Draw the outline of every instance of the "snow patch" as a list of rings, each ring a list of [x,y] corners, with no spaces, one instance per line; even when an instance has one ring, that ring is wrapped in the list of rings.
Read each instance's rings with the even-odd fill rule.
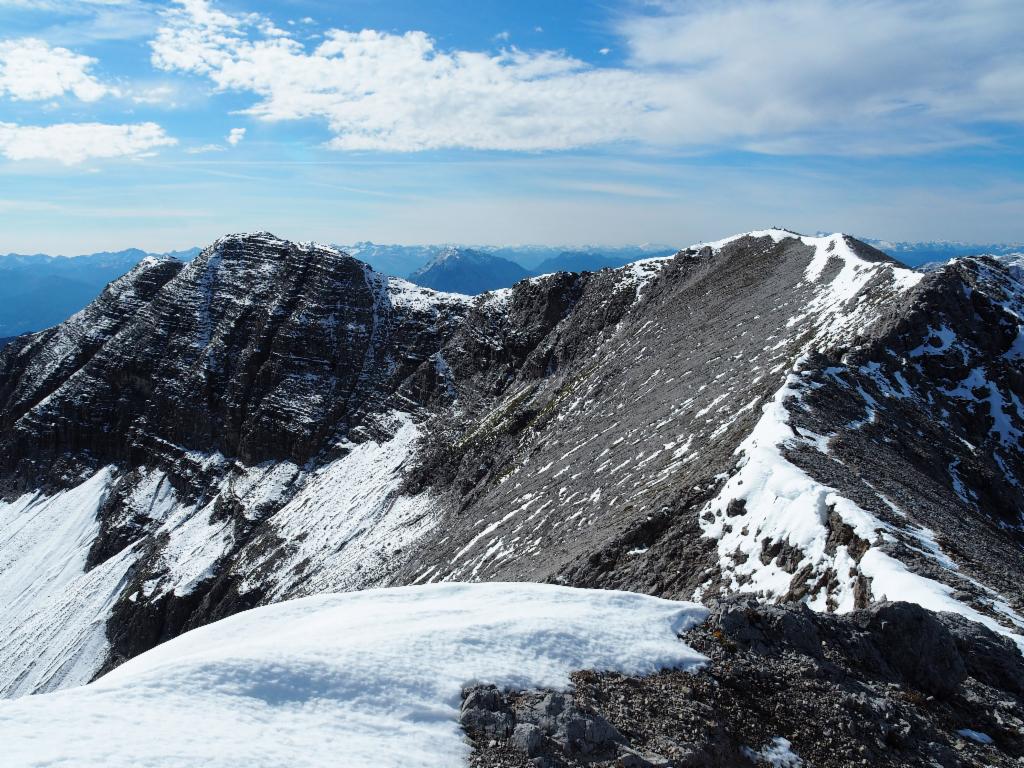
[[[474,297],[462,294],[438,291],[420,286],[403,279],[395,277],[387,277],[387,291],[393,306],[415,310],[436,313],[440,306],[452,304],[460,304],[467,307],[472,305]]]
[[[993,739],[987,734],[974,730],[965,728],[957,731],[957,734],[971,740],[983,745],[990,745],[993,743]]]
[[[770,744],[760,751],[755,751],[749,748],[743,748],[744,755],[756,763],[766,764],[776,768],[801,768],[804,764],[802,759],[793,751],[791,742],[782,737],[775,737]]]
[[[16,766],[68,765],[112,768],[144,765],[189,766],[409,766],[448,768],[465,762],[470,751],[457,721],[462,686],[478,682],[502,686],[566,688],[570,672],[581,669],[613,670],[628,674],[649,674],[666,667],[694,668],[705,660],[676,637],[678,633],[701,622],[707,613],[701,606],[617,591],[572,589],[548,584],[433,585],[311,597],[252,610],[185,634],[130,661],[93,684],[76,689],[0,703],[0,736],[5,760]]]
[[[859,574],[870,578],[873,597],[912,601],[932,610],[956,612],[1014,640],[1024,652],[1024,633],[1013,633],[997,621],[953,597],[953,588],[915,573],[877,547],[896,530],[829,487],[817,481],[784,457],[784,450],[801,442],[813,444],[815,438],[797,435],[789,422],[786,401],[800,396],[802,357],[775,396],[764,407],[764,414],[736,451],[740,457],[736,470],[706,507],[700,518],[704,535],[717,539],[721,570],[731,591],[752,592],[768,598],[782,598],[789,590],[794,576],[771,558],[765,564],[761,559],[764,543],[784,542],[803,555],[794,571],[811,567],[810,584],[831,569],[839,586],[828,595],[824,590],[807,595],[807,603],[816,610],[853,611],[855,591]],[[834,513],[870,546],[857,562],[845,545],[838,545],[832,554],[827,551],[829,514]],[[919,551],[945,566],[949,559],[923,548]]]

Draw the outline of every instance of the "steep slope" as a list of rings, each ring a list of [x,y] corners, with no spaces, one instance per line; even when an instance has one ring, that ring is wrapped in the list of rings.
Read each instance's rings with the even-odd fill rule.
[[[443,250],[429,262],[409,275],[409,280],[416,284],[438,290],[473,295],[501,288],[509,287],[530,275],[528,271],[516,263],[492,254],[465,248],[450,247]]]
[[[926,278],[893,264],[885,255],[841,236],[808,239],[776,231],[714,244],[666,261],[622,316],[611,296],[583,293],[571,323],[559,324],[497,396],[472,407],[474,393],[492,387],[492,364],[474,368],[476,352],[458,335],[444,352],[449,365],[469,391],[459,399],[460,411],[437,419],[446,437],[428,453],[421,482],[448,484],[457,513],[424,549],[436,553],[434,566],[404,578],[523,578],[639,589],[659,594],[708,596],[722,590],[749,590],[771,598],[808,600],[817,607],[848,610],[884,596],[908,595],[930,607],[959,610],[1008,631],[1020,632],[1021,597],[1013,582],[1022,573],[1020,479],[1021,382],[1015,356],[1021,285],[991,264],[973,262],[984,280],[961,268]],[[911,352],[927,345],[931,332],[920,318],[934,315],[938,305],[965,334],[977,360],[935,378]],[[611,321],[600,344],[579,345],[576,333],[589,322]],[[985,400],[972,405],[971,387],[986,386]],[[971,546],[957,552],[964,528]],[[971,373],[983,359],[990,373]]]
[[[0,640],[2,691],[23,692],[87,679],[103,666],[144,650],[192,625],[255,604],[275,587],[271,577],[254,580],[243,599],[227,564],[244,549],[248,557],[280,546],[283,534],[299,552],[303,538],[323,544],[313,558],[301,557],[284,578],[294,588],[304,567],[323,572],[332,557],[352,557],[359,547],[341,553],[342,541],[386,535],[384,527],[353,519],[351,505],[372,518],[364,504],[375,499],[381,510],[391,510],[397,477],[392,474],[416,434],[407,412],[446,394],[442,370],[429,360],[465,309],[466,298],[441,295],[375,273],[361,263],[330,249],[286,243],[265,234],[219,240],[192,263],[149,260],[109,287],[97,302],[58,328],[11,342],[0,357],[0,395],[3,435],[0,458],[8,503],[1,506],[12,527],[45,538],[30,516],[62,507],[61,490],[84,485],[95,490],[76,495],[76,514],[87,523],[73,544],[62,543],[61,562],[81,592],[103,591],[110,597],[98,613],[94,604],[69,607],[59,585],[23,606],[34,621],[23,626],[16,611],[5,616],[17,629]],[[20,595],[26,574],[51,565],[46,545],[24,548],[13,543],[11,564],[0,563],[0,585]],[[107,642],[57,643],[58,619],[81,634],[107,626]],[[301,491],[305,519],[316,510],[328,518],[298,531],[287,527],[294,508],[281,508]],[[46,662],[25,651],[29,646],[52,648],[60,657]],[[109,596],[111,562],[118,563],[115,595]],[[283,533],[267,518],[280,510]],[[368,569],[352,583],[377,577]]]
[[[15,340],[0,353],[0,515],[15,536],[0,546],[0,594],[25,595],[0,634],[0,690],[9,695],[73,685],[183,632],[248,607],[321,592],[445,580],[529,580],[626,589],[687,599],[737,591],[844,612],[895,596],[972,617],[1005,634],[1021,635],[1022,505],[1021,283],[995,261],[967,259],[928,276],[903,268],[878,251],[840,234],[816,239],[771,229],[596,273],[546,275],[477,298],[440,293],[381,275],[335,249],[287,243],[266,234],[224,237],[189,265],[151,260],[111,286],[94,305],[56,329]],[[59,569],[43,587],[25,588],[43,567]]]
[[[1024,252],[1015,252],[1002,255],[989,255],[995,260],[1005,266],[1012,276],[1019,280],[1024,280]]]

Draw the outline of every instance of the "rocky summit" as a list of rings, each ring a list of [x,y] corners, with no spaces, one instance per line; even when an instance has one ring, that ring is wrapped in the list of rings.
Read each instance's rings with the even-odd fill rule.
[[[447,581],[532,581],[627,590],[720,606],[692,643],[722,672],[718,677],[580,678],[575,703],[546,692],[466,691],[468,711],[500,712],[501,735],[486,734],[488,715],[466,721],[483,764],[561,763],[551,750],[577,737],[619,764],[797,764],[787,754],[816,755],[814,718],[831,718],[826,707],[806,710],[809,731],[777,714],[774,732],[743,729],[743,709],[758,691],[796,706],[826,690],[830,708],[859,707],[882,725],[880,740],[943,765],[992,764],[1024,754],[1019,738],[1021,658],[1024,641],[1024,366],[1024,289],[1019,272],[994,257],[962,258],[926,272],[914,271],[847,235],[812,237],[768,229],[597,272],[549,274],[477,296],[443,293],[380,274],[340,250],[258,234],[225,236],[190,262],[148,257],[65,323],[6,343],[0,357],[0,694],[17,696],[82,684],[168,639],[247,608],[323,592]],[[641,738],[631,724],[658,694],[693,698],[681,719],[725,729],[717,747],[678,725],[685,745],[666,757],[668,724]],[[875,742],[835,724],[837,743],[863,764],[882,764]],[[885,629],[891,623],[937,647],[923,660],[904,635]],[[764,639],[735,619],[787,628]],[[821,754],[807,764],[854,764]],[[639,711],[617,707],[640,690]]]

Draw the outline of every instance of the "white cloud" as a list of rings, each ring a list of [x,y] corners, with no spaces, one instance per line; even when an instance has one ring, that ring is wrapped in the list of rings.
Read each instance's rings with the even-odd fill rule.
[[[82,101],[96,101],[112,91],[99,81],[88,72],[95,59],[75,53],[65,48],[49,46],[46,42],[32,37],[0,41],[0,96],[7,95],[16,100],[44,100],[70,93]]]
[[[705,3],[664,0],[647,5],[653,12],[624,19],[618,29],[628,58],[625,67],[597,67],[560,52],[442,50],[426,33],[326,30],[319,46],[310,49],[259,15],[229,15],[204,0],[179,0],[151,44],[154,66],[205,75],[221,90],[252,93],[258,100],[244,112],[267,121],[322,118],[334,135],[328,145],[341,150],[413,151],[449,147],[503,150],[555,150],[625,141],[683,148],[741,148],[770,153],[868,154],[928,151],[982,141],[979,124],[993,121],[1024,122],[1024,51],[1018,43],[1024,28],[1024,4],[1016,0],[977,0],[968,6],[957,0],[794,0],[784,3],[739,0]]]
[[[237,146],[244,138],[246,134],[246,128],[231,128],[226,140],[231,146]]]
[[[144,156],[155,148],[177,144],[176,140],[168,136],[162,127],[154,123],[119,125],[96,123],[66,123],[47,126],[28,126],[0,122],[0,154],[11,160],[54,160],[69,166],[91,159]]]
[[[220,90],[249,91],[262,98],[245,112],[267,121],[317,117],[325,119],[335,136],[329,144],[337,149],[412,151],[444,147],[520,150],[567,148],[629,138],[637,132],[636,117],[651,107],[630,72],[594,70],[581,61],[553,52],[529,54],[514,49],[494,54],[465,51],[440,51],[423,31],[399,35],[367,30],[360,32],[327,30],[324,41],[311,52],[290,37],[259,35],[260,19],[226,15],[203,0],[187,0],[169,15],[153,44],[153,65],[166,70],[181,70],[208,76]]]
[[[184,150],[187,154],[202,154],[226,151],[224,146],[217,144],[206,144],[204,145],[189,147]]]
[[[713,141],[724,133],[759,151],[877,154],[922,151],[979,142],[975,126],[986,121],[1024,122],[1024,51],[1019,42],[1024,30],[1024,4],[1016,0],[869,0],[789,0],[783,3],[736,0],[708,4],[661,0],[662,13],[628,19],[620,30],[629,43],[631,69],[671,71],[676,102],[687,107],[695,129]]]

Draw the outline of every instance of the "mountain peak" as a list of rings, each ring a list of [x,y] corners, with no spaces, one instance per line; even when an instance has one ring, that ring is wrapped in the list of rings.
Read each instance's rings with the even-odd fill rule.
[[[508,286],[533,274],[513,261],[488,253],[469,248],[446,246],[434,258],[409,276],[410,282],[440,291],[473,295]]]

